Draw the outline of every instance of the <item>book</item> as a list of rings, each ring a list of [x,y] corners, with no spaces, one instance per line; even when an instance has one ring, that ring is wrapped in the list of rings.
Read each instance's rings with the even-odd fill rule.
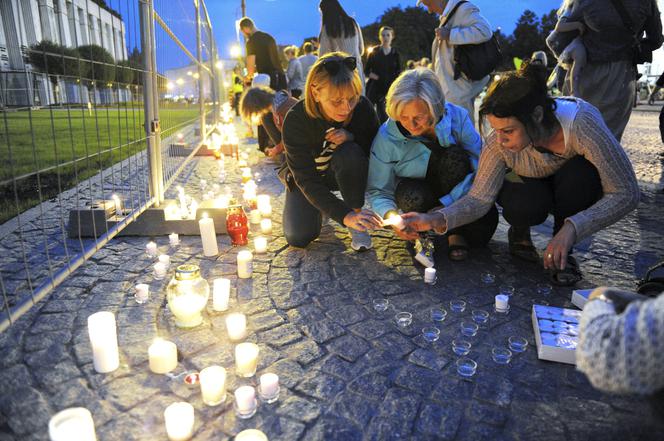
[[[573,290],[572,293],[571,302],[576,306],[581,309],[583,309],[588,300],[589,295],[594,291],[594,287],[590,289],[581,289]]]
[[[575,364],[575,352],[578,341],[578,325],[582,311],[577,310],[541,305],[533,305],[532,315],[532,319],[538,355],[539,359],[571,364]]]

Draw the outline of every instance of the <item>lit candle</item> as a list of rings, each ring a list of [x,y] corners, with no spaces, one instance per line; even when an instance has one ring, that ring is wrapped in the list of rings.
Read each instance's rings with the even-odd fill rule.
[[[177,348],[175,343],[157,338],[150,346],[148,350],[149,362],[149,367],[152,372],[158,374],[164,374],[173,371],[177,366]]]
[[[108,373],[113,371],[119,367],[119,356],[115,316],[112,312],[102,311],[93,314],[88,317],[88,329],[89,337],[93,353],[93,360],[95,370],[100,373]]]
[[[213,219],[208,217],[206,212],[199,221],[199,227],[202,241],[203,245],[203,251],[205,256],[215,256],[219,253],[218,248],[216,235],[214,223]]]
[[[186,210],[187,205],[185,192],[183,187],[179,186],[177,188],[179,201],[180,203],[180,209],[182,210]]]
[[[252,176],[251,169],[246,167],[242,169],[242,173],[241,178],[242,178],[242,182],[245,183],[252,179]]]
[[[255,209],[250,211],[250,222],[253,224],[260,224],[262,217],[261,212],[257,209]]]
[[[148,301],[149,299],[149,285],[141,283],[142,284],[139,284],[135,285],[135,300],[139,303],[144,303]]]
[[[151,241],[146,244],[146,253],[151,257],[156,257],[158,253],[157,246],[156,242]]]
[[[238,167],[242,168],[246,168],[247,166],[248,165],[246,160],[242,159],[241,158],[238,162]]]
[[[278,397],[280,391],[279,382],[279,378],[277,374],[271,373],[267,373],[260,376],[260,380],[259,393],[262,399],[270,403],[274,402]]]
[[[232,341],[238,341],[244,339],[246,335],[246,318],[244,314],[238,313],[233,313],[226,316],[225,322],[227,330],[229,337]]]
[[[179,244],[180,243],[179,236],[177,233],[173,233],[169,235],[169,242],[172,248],[173,247],[177,247]]]
[[[270,217],[272,213],[272,208],[271,204],[268,204],[260,210],[262,215],[265,217]]]
[[[201,389],[203,402],[209,406],[216,406],[224,402],[226,397],[225,385],[226,381],[226,369],[220,366],[209,366],[200,371],[199,378]]]
[[[170,265],[170,256],[165,254],[163,254],[158,257],[159,262],[163,263],[166,268],[168,268]]]
[[[226,194],[222,195],[221,195],[215,199],[214,204],[216,208],[228,208],[230,202],[231,196]]]
[[[159,280],[165,279],[167,271],[167,266],[161,261],[154,264],[153,267],[154,272],[153,273],[154,279]]]
[[[270,234],[272,231],[272,223],[271,219],[263,219],[261,222],[261,232],[264,234]]]
[[[257,429],[247,429],[239,433],[234,437],[235,441],[269,441],[266,435],[261,431]]]
[[[216,311],[226,311],[228,308],[230,292],[230,280],[225,278],[218,278],[213,280],[213,309]]]
[[[383,226],[393,226],[397,229],[402,231],[405,227],[405,223],[403,219],[400,215],[396,214],[397,215],[393,215],[388,218],[383,220]]]
[[[196,219],[198,207],[199,205],[197,201],[196,200],[192,200],[190,207],[189,216],[187,216],[191,219]]]
[[[122,215],[122,204],[121,200],[116,194],[112,195],[112,199],[114,204],[114,207],[116,215]]]
[[[237,388],[234,394],[235,395],[236,407],[240,417],[247,418],[253,416],[256,410],[257,404],[255,395],[255,391],[254,387],[250,386],[242,386]]]
[[[257,206],[261,213],[265,216],[268,210],[271,214],[271,209],[270,196],[266,194],[261,194],[257,196]]]
[[[249,278],[252,276],[253,268],[252,259],[253,261],[253,256],[251,252],[247,250],[243,250],[238,253],[237,258],[237,269],[239,278]]]
[[[200,180],[200,185],[201,191],[204,191],[206,189],[207,185],[207,180],[203,179]]]
[[[267,251],[267,238],[261,236],[254,238],[254,242],[255,252],[260,254],[268,252]]]
[[[179,213],[180,213],[178,206],[174,203],[170,203],[165,209],[165,220],[172,220],[179,219],[180,217]]]
[[[170,441],[185,441],[192,438],[195,418],[193,405],[185,402],[177,402],[168,406],[164,412],[164,416],[167,435]]]
[[[49,421],[49,436],[51,441],[69,441],[73,440],[82,441],[97,441],[92,415],[88,409],[80,407],[63,410],[55,414]]]
[[[499,294],[495,296],[495,309],[499,312],[504,312],[508,310],[509,308],[509,297],[503,294]]]
[[[236,372],[239,377],[251,377],[255,375],[258,359],[259,349],[258,345],[251,343],[241,343],[235,346],[235,356]]]

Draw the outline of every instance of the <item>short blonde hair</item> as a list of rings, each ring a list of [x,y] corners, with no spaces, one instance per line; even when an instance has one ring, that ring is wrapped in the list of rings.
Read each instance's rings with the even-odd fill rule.
[[[283,53],[286,55],[290,53],[292,53],[293,56],[298,56],[298,49],[296,46],[292,45],[291,46],[287,46],[283,49]]]
[[[404,106],[414,100],[419,99],[423,100],[427,106],[434,123],[444,115],[445,101],[443,90],[433,70],[421,67],[404,71],[397,78],[390,87],[386,96],[386,109],[388,116],[394,120],[398,120]]]
[[[350,56],[343,52],[333,52],[322,56],[312,65],[307,77],[305,88],[304,101],[305,111],[310,118],[324,119],[323,113],[315,99],[313,93],[314,88],[320,89],[327,88],[337,91],[351,91],[354,96],[359,98],[363,89],[361,80],[357,68],[352,71],[345,67],[341,66],[335,74],[331,74],[325,66],[325,64],[331,61],[337,61],[341,62]]]

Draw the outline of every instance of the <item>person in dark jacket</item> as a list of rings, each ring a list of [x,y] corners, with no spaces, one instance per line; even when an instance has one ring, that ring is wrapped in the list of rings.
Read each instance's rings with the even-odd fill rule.
[[[390,86],[397,77],[401,71],[399,54],[391,45],[394,35],[394,30],[387,26],[382,26],[379,31],[379,38],[381,45],[373,49],[368,56],[364,70],[365,74],[368,79],[366,95],[376,107],[380,121],[385,122],[388,118],[385,108],[385,98]]]

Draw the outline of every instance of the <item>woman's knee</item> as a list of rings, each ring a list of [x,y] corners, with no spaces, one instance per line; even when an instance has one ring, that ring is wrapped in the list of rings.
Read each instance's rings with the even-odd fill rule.
[[[345,142],[338,146],[332,156],[331,163],[331,167],[336,170],[362,170],[366,173],[368,173],[368,159],[362,147],[354,142]]]
[[[544,188],[546,184],[536,182],[524,183],[519,183],[505,182],[501,191],[498,201],[503,210],[503,216],[509,224],[521,227],[537,225],[543,223],[552,209],[553,202],[551,192],[549,189]]]
[[[319,236],[319,232],[315,233],[311,231],[308,232],[304,231],[284,231],[284,235],[286,240],[289,245],[294,247],[301,248],[305,248]]]

